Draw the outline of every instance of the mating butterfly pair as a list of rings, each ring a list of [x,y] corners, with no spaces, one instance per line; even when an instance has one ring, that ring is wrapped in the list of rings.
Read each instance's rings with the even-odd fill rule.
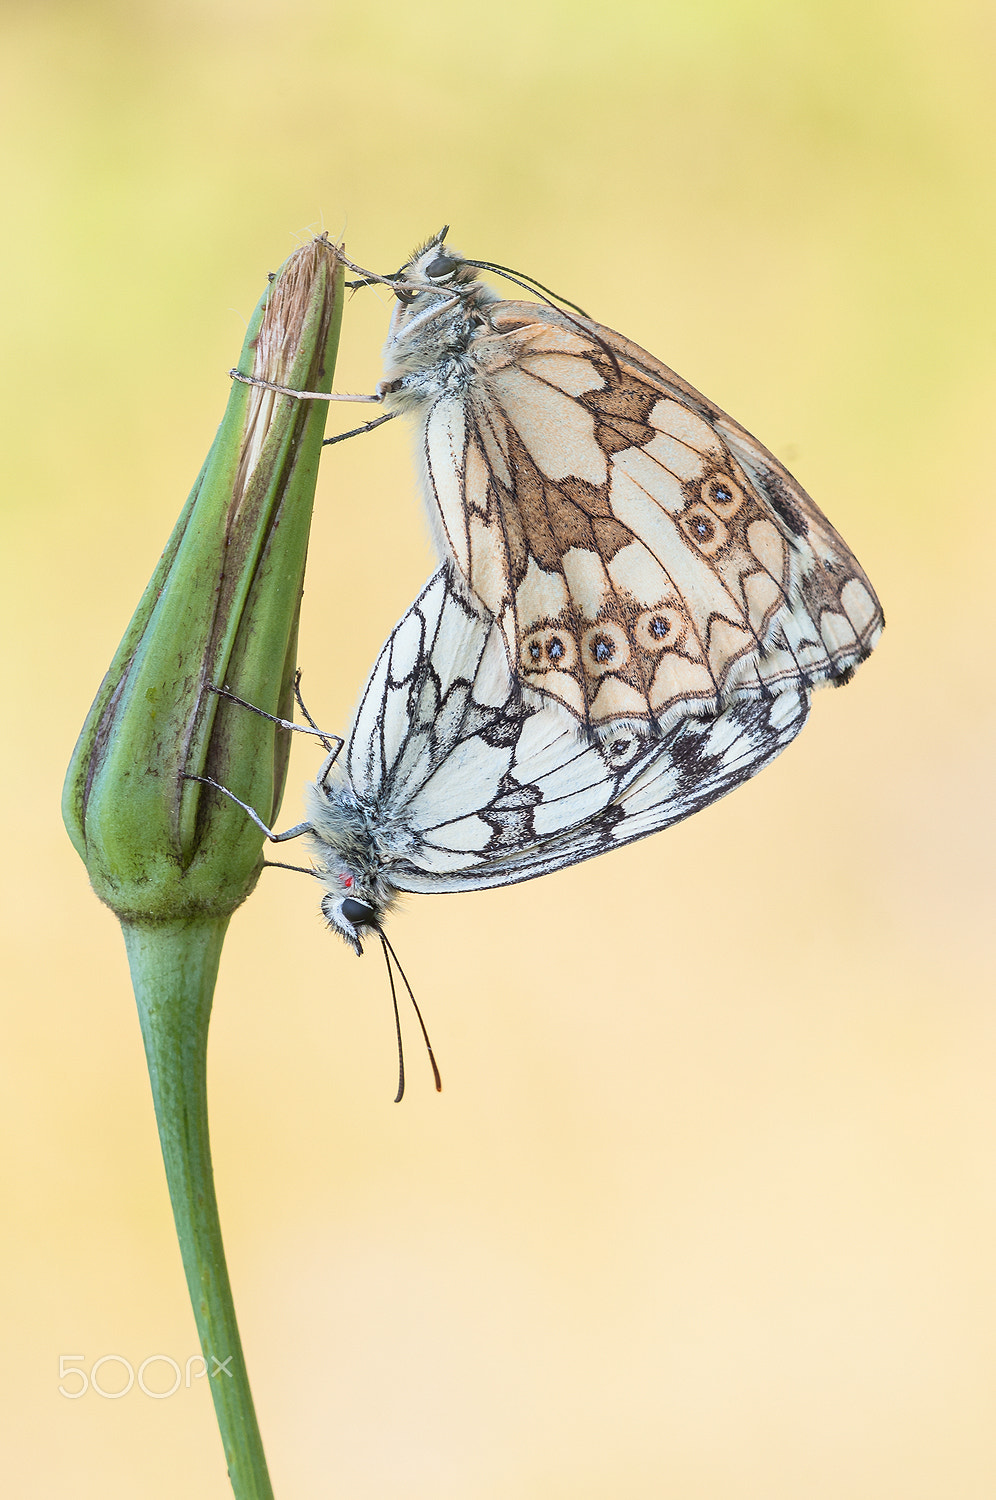
[[[502,300],[477,274],[507,268],[467,260],[445,247],[443,230],[392,277],[362,277],[387,283],[398,298],[386,347],[386,375],[373,399],[415,418],[417,462],[443,564],[389,637],[368,680],[341,758],[333,754],[307,796],[308,822],[289,832],[309,834],[329,923],[359,952],[361,931],[379,924],[399,891],[437,892],[494,886],[532,878],[662,829],[709,804],[762,769],[802,729],[814,685],[845,682],[877,642],[884,620],[871,585],[842,539],[782,465],[741,427],[654,357],[581,313],[543,302]]]

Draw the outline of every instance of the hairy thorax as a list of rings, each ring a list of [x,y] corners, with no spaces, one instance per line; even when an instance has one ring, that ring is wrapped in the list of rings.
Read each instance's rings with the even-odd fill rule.
[[[389,410],[407,411],[443,396],[465,397],[479,371],[473,344],[490,331],[486,304],[498,299],[488,288],[478,284],[470,295],[464,294],[455,305],[436,292],[419,293],[410,304],[398,303],[384,351],[385,377],[378,387]]]

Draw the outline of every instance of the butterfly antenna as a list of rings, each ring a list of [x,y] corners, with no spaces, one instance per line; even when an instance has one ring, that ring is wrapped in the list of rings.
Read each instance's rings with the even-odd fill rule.
[[[388,974],[391,992],[396,1028],[399,1068],[399,1077],[398,1088],[394,1103],[401,1102],[405,1088],[405,1079],[402,1035],[399,1010],[395,985],[389,955],[389,946],[383,932],[378,928]]]
[[[385,960],[389,953],[395,964],[407,990],[421,1029],[434,1079],[436,1091],[442,1092],[441,1076],[434,1055],[431,1043],[424,1020],[409,982],[393,948],[382,929],[377,928],[385,953]]]
[[[542,301],[555,310],[563,312],[558,302],[591,321],[590,316],[581,308],[521,272],[522,277],[495,263],[472,260],[467,260],[462,263],[497,274],[532,293],[540,295]],[[594,340],[608,357],[618,377],[621,381],[622,374],[616,354],[609,343],[590,328],[581,323],[569,313],[562,314],[588,337]]]
[[[463,263],[495,273],[527,290],[537,291],[587,318],[591,317],[585,310],[525,273],[514,271],[497,263],[472,260],[468,260]]]

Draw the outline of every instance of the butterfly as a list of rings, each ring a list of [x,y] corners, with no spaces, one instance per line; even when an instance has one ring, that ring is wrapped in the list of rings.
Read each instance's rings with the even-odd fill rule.
[[[812,500],[775,457],[729,416],[652,355],[581,313],[538,302],[505,300],[478,278],[480,270],[496,271],[532,291],[547,292],[490,262],[468,260],[446,245],[444,228],[391,277],[365,277],[392,286],[397,299],[385,348],[385,374],[375,396],[391,415],[407,413],[415,418],[417,464],[440,556],[451,558],[470,595],[499,624],[511,670],[521,683],[560,703],[612,755],[628,756],[633,738],[654,739],[690,715],[709,717],[791,685],[800,695],[821,682],[844,683],[875,646],[884,623],[877,596],[855,557]]]
[[[330,753],[317,780],[305,787],[306,821],[276,836],[244,802],[239,804],[274,841],[305,835],[324,894],[320,906],[329,925],[359,954],[366,928],[381,934],[381,923],[402,892],[437,893],[487,888],[527,880],[609,851],[689,817],[758,773],[796,736],[808,716],[809,693],[797,683],[757,698],[739,698],[712,718],[689,716],[653,743],[632,741],[628,762],[622,767],[580,730],[577,718],[552,697],[521,687],[509,671],[501,629],[469,602],[450,566],[436,571],[387,639],[367,682],[345,743],[326,741]]]

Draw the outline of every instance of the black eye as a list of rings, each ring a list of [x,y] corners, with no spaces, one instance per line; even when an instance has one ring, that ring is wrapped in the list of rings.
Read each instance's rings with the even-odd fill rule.
[[[375,915],[374,908],[367,903],[346,896],[341,905],[341,912],[344,918],[354,925],[361,924],[367,924],[373,921]]]
[[[458,268],[458,262],[447,255],[439,255],[425,267],[424,275],[433,279],[440,279],[453,273]]]

